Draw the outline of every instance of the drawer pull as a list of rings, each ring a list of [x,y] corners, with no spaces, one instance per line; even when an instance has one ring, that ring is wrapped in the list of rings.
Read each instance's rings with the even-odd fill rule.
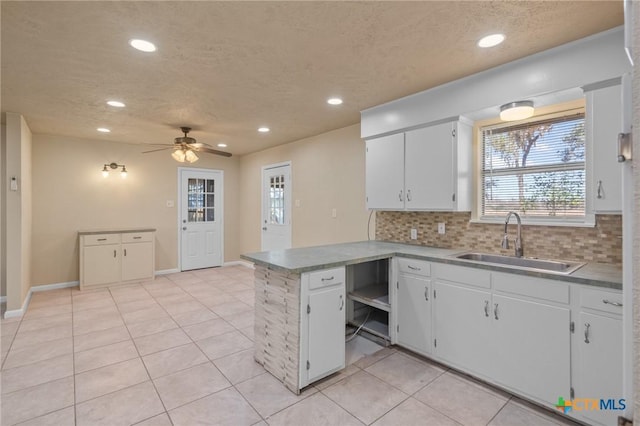
[[[101,238],[97,239],[97,241],[105,241],[108,239],[106,238]]]
[[[410,265],[407,265],[408,268],[412,270],[419,271],[421,270],[421,268]]]
[[[607,304],[618,307],[622,307],[623,305],[623,304],[618,302],[612,301],[606,300],[608,299],[603,299],[602,303]]]
[[[322,283],[323,282],[327,281],[331,281],[334,280],[334,276],[332,276],[328,278],[321,278]]]
[[[143,237],[139,236],[134,236],[133,239],[140,239]]]
[[[585,337],[584,341],[587,345],[588,344],[590,343],[589,336],[590,325],[589,323],[585,323],[585,328],[584,337]]]

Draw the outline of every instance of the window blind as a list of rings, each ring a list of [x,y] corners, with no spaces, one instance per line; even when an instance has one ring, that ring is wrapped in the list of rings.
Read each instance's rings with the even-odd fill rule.
[[[482,216],[486,218],[503,216],[510,211],[517,211],[522,217],[549,218],[556,220],[579,220],[585,217],[585,146],[584,113],[532,122],[482,128]]]

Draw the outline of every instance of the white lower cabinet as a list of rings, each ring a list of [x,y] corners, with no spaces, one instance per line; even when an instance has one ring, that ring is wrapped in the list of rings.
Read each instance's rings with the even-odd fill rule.
[[[398,259],[398,264],[399,269],[396,290],[397,304],[396,337],[397,343],[420,354],[427,355],[431,353],[431,342],[432,338],[431,331],[431,294],[430,263],[405,259]]]
[[[570,366],[570,330],[571,312],[569,306],[569,285],[562,282],[451,265],[439,264],[434,266],[435,274],[433,308],[434,340],[433,354],[442,362],[505,387],[540,402],[555,404],[559,395],[568,395],[571,387]]]
[[[560,395],[567,395],[571,385],[570,370],[570,308],[555,306],[537,301],[526,300],[494,294],[492,300],[492,330],[494,346],[497,350],[494,363],[497,367],[493,373],[497,382],[522,392],[526,395],[554,405]]]
[[[300,389],[345,367],[345,267],[302,274],[301,283],[300,364]]]
[[[493,355],[494,348],[492,340],[490,311],[491,307],[491,295],[489,291],[465,287],[435,280],[434,287],[433,311],[434,315],[434,353],[438,359],[455,367],[484,376],[490,377],[494,366]]]
[[[130,282],[153,279],[155,274],[154,230],[128,231],[81,232],[79,250],[79,272],[81,289],[92,288]]]
[[[574,383],[575,398],[604,399],[608,405],[608,410],[573,410],[572,414],[587,420],[591,423],[602,425],[615,425],[623,407],[620,400],[623,396],[622,341],[622,297],[621,292],[602,291],[594,289],[582,289],[580,300],[580,310],[575,323],[576,332],[574,336],[576,367],[574,371],[575,378]],[[625,400],[624,405],[632,403]]]

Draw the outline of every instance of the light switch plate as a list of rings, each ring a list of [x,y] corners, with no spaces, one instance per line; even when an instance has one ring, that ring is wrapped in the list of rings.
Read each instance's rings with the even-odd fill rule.
[[[174,201],[172,200],[167,200],[166,203],[166,207],[170,208],[174,207]]]

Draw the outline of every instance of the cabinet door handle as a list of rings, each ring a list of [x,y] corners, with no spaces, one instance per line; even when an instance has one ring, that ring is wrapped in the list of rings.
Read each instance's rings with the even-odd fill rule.
[[[426,302],[427,301],[429,301],[428,294],[428,288],[429,287],[425,286],[425,290],[424,294]]]
[[[489,317],[489,301],[487,300],[485,300],[484,311],[486,317]]]
[[[344,306],[344,300],[343,295],[340,295],[340,305],[339,310],[342,311]]]
[[[602,181],[600,180],[598,181],[597,192],[597,197],[598,199],[602,199],[603,198],[602,193]]]
[[[402,203],[403,199],[403,190],[400,190],[399,193],[399,201],[401,201]]]
[[[421,269],[421,268],[410,265],[407,265],[408,269],[414,270],[416,271],[420,271]]]
[[[499,320],[498,313],[498,303],[495,303],[494,306],[494,316],[495,320]]]
[[[113,251],[114,254],[114,258],[116,258],[116,250]]]
[[[322,283],[323,282],[328,281],[332,281],[334,278],[334,276],[332,276],[328,278],[321,278]]]
[[[124,251],[124,256],[127,256],[127,252],[125,248]]]
[[[409,190],[407,190],[406,197],[408,202],[412,201],[411,200],[411,191]]]
[[[610,301],[606,299],[603,299],[603,303],[605,304],[609,304],[613,306],[620,307],[624,306],[623,305],[622,303],[613,301]]]
[[[585,323],[585,327],[584,338],[585,336],[584,342],[587,344],[591,343],[590,342],[589,337],[590,325],[589,323]]]

